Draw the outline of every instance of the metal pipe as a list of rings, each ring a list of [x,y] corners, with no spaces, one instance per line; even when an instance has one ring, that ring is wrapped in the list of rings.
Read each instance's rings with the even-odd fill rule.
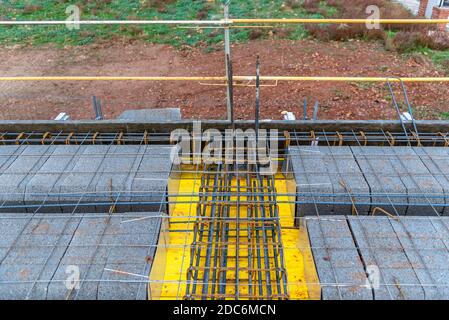
[[[227,81],[227,76],[12,76],[10,77],[0,77],[0,81]],[[328,76],[259,76],[260,81],[319,81],[342,82],[385,82],[389,81],[394,82],[400,82],[401,80],[404,82],[449,82],[449,77],[400,77],[396,78],[386,77],[348,77],[344,76],[340,77]],[[257,76],[233,76],[233,80],[240,81],[257,81]]]
[[[269,23],[292,24],[363,24],[367,23],[392,24],[449,24],[449,19],[378,19],[360,18],[356,19],[332,18],[325,19],[315,18],[297,18],[289,19],[279,18],[277,19],[234,19],[230,20],[235,24],[240,23]]]
[[[239,18],[241,19],[219,20],[78,20],[25,20],[21,21],[16,20],[10,21],[6,20],[0,21],[0,25],[218,25],[220,26],[228,24],[234,25],[239,23],[244,24],[265,23],[288,24],[363,24],[367,23],[392,24],[449,24],[449,19],[378,19],[360,18],[356,19],[332,18],[325,19],[315,18],[302,18],[290,19],[286,18],[270,19],[253,19]]]

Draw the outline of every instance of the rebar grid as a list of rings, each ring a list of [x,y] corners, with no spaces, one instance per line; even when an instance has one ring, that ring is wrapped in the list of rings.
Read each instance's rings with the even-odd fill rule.
[[[252,174],[248,173],[250,164],[245,164],[248,168],[242,173],[233,174],[228,172],[229,166],[214,166],[215,172],[204,175],[200,189],[197,219],[194,226],[194,240],[191,247],[191,260],[187,275],[186,299],[288,299],[286,269],[285,269],[280,225],[273,181],[273,177],[261,177],[256,170]],[[253,202],[259,198],[259,203]],[[215,200],[225,200],[219,203]],[[254,195],[257,191],[260,195]]]

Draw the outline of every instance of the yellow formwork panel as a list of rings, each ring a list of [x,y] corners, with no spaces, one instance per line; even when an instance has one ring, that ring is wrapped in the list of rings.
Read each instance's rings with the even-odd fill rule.
[[[321,291],[313,257],[308,236],[307,229],[303,227],[298,229],[294,227],[294,208],[291,204],[292,199],[288,200],[288,191],[287,184],[290,182],[285,179],[283,175],[278,175],[275,180],[275,185],[277,193],[277,199],[279,203],[279,213],[281,228],[283,246],[284,246],[285,263],[287,271],[288,284],[290,299],[298,299],[319,300],[321,296]]]
[[[178,194],[178,198],[174,200],[176,203],[173,210],[170,214],[169,244],[166,253],[166,259],[165,272],[160,300],[178,300],[183,299],[186,289],[187,271],[190,261],[190,245],[193,240],[193,224],[195,220],[198,197],[198,193],[201,182],[201,178],[194,174],[184,173],[180,177]],[[177,190],[169,190],[171,194]]]

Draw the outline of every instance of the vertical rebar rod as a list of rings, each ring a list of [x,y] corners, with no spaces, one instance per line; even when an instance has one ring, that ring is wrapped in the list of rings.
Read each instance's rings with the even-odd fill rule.
[[[236,261],[235,264],[235,299],[239,301],[240,291],[239,277],[240,275],[240,260],[239,262],[240,254],[240,223],[241,193],[240,176],[238,173],[236,178],[237,192],[237,198],[235,224],[236,222],[236,238],[235,243],[236,241],[235,250]],[[237,170],[239,170],[239,168],[237,165]]]
[[[220,237],[223,227],[222,223],[223,219],[223,214],[222,216],[224,205],[225,188],[226,180],[225,182],[226,177],[225,173],[221,173],[221,177],[217,191],[218,194],[217,199],[218,201],[217,218],[210,222],[215,225],[215,242],[210,244],[211,248],[214,247],[213,253],[213,264],[211,292],[212,300],[215,296],[216,290],[219,286],[217,277],[219,276],[219,264],[220,242]],[[216,172],[219,173],[219,171]]]
[[[203,285],[202,289],[203,299],[207,298],[209,283],[210,270],[212,249],[212,243],[213,237],[215,230],[215,222],[209,224],[207,243],[206,250],[205,264],[203,278]],[[209,221],[213,221],[216,217],[217,205],[216,201],[218,186],[218,180],[220,173],[221,169],[221,165],[218,165],[215,173],[212,197],[212,201],[211,205]]]
[[[229,10],[230,0],[226,0],[224,4],[224,36],[225,58],[225,62],[227,78],[227,117],[228,121],[234,122],[233,105],[233,100],[232,77],[232,61],[230,39],[229,16]]]
[[[307,108],[308,110],[307,102],[307,98],[304,98],[303,107],[303,120],[307,120]]]
[[[229,121],[230,119],[232,128],[234,129],[235,127],[234,101],[233,80],[233,70],[232,61],[230,55],[226,55],[227,71],[226,69],[227,75],[227,93],[228,115],[228,119]]]
[[[262,280],[263,280],[262,268],[261,255],[260,241],[259,226],[258,211],[256,205],[252,205],[253,216],[255,224],[254,228],[256,235],[256,247],[257,253],[256,251],[257,263],[257,270],[258,268],[257,276],[259,291],[259,297],[263,297],[264,292]],[[255,182],[251,181],[251,197],[252,201],[256,200],[255,193],[257,189],[256,185],[255,187]]]
[[[255,126],[256,142],[256,146],[258,143],[259,131],[259,127],[260,107],[260,60],[259,56],[257,56],[256,67],[256,95],[255,116]]]
[[[387,79],[387,85],[389,89],[392,99],[398,117],[405,135],[407,136],[408,144],[410,147],[411,145],[411,144],[408,138],[408,135],[407,130],[404,123],[401,115],[400,108],[397,101],[396,96],[392,87],[392,85],[390,81],[390,77],[388,78]]]
[[[254,297],[253,288],[253,249],[254,251],[253,240],[254,228],[252,222],[253,222],[252,215],[252,207],[250,203],[247,207],[247,220],[248,218],[247,227],[247,231],[248,253],[248,293],[250,297]],[[246,188],[248,193],[247,197],[247,201],[250,202],[251,200],[251,179],[249,173],[246,176]],[[249,172],[250,168],[248,163],[247,165],[246,171]]]
[[[266,222],[265,201],[264,196],[262,193],[263,183],[260,178],[255,180],[256,186],[259,194],[259,198],[260,204],[259,202],[258,206],[260,217],[262,233],[262,239],[264,264],[266,280],[267,298],[272,298],[272,288],[270,266],[270,261],[269,259],[270,255],[268,245],[268,231],[266,226]]]
[[[227,274],[226,270],[228,259],[228,252],[229,230],[229,226],[230,222],[229,220],[231,203],[230,205],[231,198],[232,178],[232,174],[227,173],[228,169],[228,165],[225,165],[226,171],[226,177],[225,175],[226,183],[226,189],[227,194],[226,199],[227,199],[227,203],[224,209],[223,218],[225,220],[224,225],[224,229],[221,235],[221,244],[223,247],[220,253],[220,267],[221,267],[219,280],[220,284],[219,295],[225,295],[226,291],[226,284]]]
[[[199,204],[197,207],[197,220],[194,225],[194,232],[193,230],[194,237],[191,249],[190,260],[190,267],[188,271],[187,280],[187,285],[186,292],[188,298],[196,292],[198,275],[201,256],[201,248],[202,250],[201,242],[203,237],[204,231],[200,224],[205,213],[206,207],[203,203],[207,203],[207,193],[203,191],[205,187],[209,186],[210,182],[210,175],[203,173],[201,180],[201,185],[199,191]],[[190,284],[191,280],[193,282],[192,286],[192,290],[190,292]],[[195,264],[194,275],[191,274]],[[204,173],[207,167],[204,165]]]
[[[278,249],[279,259],[279,271],[281,274],[280,278],[282,278],[283,287],[284,293],[288,295],[287,280],[287,276],[286,269],[284,265],[284,249],[282,245],[282,233],[279,216],[279,209],[277,201],[275,185],[275,176],[269,176],[268,183],[271,197],[269,201],[275,204],[271,207],[270,205],[270,209],[271,217],[275,219],[276,227],[276,231],[278,235],[277,239],[273,236],[273,242],[276,243],[276,248]]]

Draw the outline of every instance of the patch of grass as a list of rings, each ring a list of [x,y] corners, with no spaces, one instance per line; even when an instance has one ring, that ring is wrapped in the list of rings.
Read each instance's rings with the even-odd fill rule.
[[[424,56],[430,59],[437,68],[449,75],[449,50],[433,50],[426,47],[420,46],[419,46],[403,54],[407,57],[409,57],[416,54]]]
[[[350,84],[362,90],[367,90],[375,86],[375,83],[371,82],[350,82]]]
[[[434,64],[447,75],[449,75],[449,50],[441,51],[430,50],[430,54],[429,55]]]
[[[439,116],[441,120],[449,120],[449,112],[441,112]]]
[[[449,50],[443,51],[437,51],[431,50],[430,53],[431,58],[433,62],[437,64],[441,64],[445,62],[449,61]]]
[[[0,20],[67,20],[66,8],[70,5],[77,5],[81,10],[81,20],[137,20],[141,19],[156,20],[170,20],[223,19],[223,12],[222,1],[193,0],[105,0],[101,1],[83,0],[3,0],[0,9]],[[201,46],[208,48],[223,41],[223,30],[216,28],[196,29],[164,25],[140,26],[141,25],[125,26],[112,25],[106,26],[90,26],[82,25],[79,30],[70,30],[64,26],[18,26],[0,27],[0,44],[24,44],[39,45],[49,43],[53,43],[61,45],[81,45],[99,40],[123,37],[130,39],[144,39],[150,42],[174,45],[178,47],[185,46]],[[281,0],[255,0],[251,1],[243,0],[233,0],[230,9],[231,17],[260,18],[278,18],[282,17],[293,18],[310,16],[301,5],[302,1],[296,0],[285,1]],[[231,41],[236,42],[245,42],[258,36],[251,33],[251,29],[233,29],[231,33]],[[295,26],[290,32],[278,33],[277,37],[292,39],[302,39],[308,35],[302,26]],[[268,34],[264,32],[263,38]]]

